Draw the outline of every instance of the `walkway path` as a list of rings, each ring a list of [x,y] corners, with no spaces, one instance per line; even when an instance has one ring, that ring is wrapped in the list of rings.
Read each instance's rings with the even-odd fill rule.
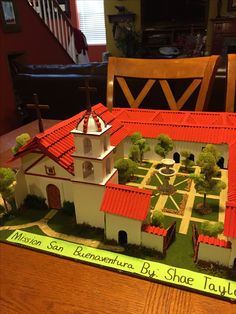
[[[69,235],[57,232],[53,230],[49,227],[47,223],[58,211],[59,210],[52,209],[41,219],[37,221],[19,225],[11,226],[4,226],[0,227],[0,231],[3,230],[18,230],[27,228],[35,226],[38,226],[42,231],[44,233],[48,236],[57,238],[63,240],[80,244],[96,248],[104,249],[119,252],[123,252],[125,248],[118,246],[108,245],[96,240],[87,239],[76,236]]]

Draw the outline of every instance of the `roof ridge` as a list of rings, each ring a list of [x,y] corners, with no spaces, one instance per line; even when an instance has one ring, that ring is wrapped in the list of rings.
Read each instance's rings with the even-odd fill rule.
[[[181,127],[200,128],[209,128],[214,129],[218,128],[220,129],[222,128],[232,130],[236,130],[236,126],[232,126],[218,125],[197,124],[178,123],[174,122],[173,123],[169,123],[153,121],[147,121],[143,122],[138,120],[123,120],[122,118],[121,122],[126,124],[130,124],[153,125],[162,125],[176,127]]]
[[[140,194],[142,193],[145,194],[152,194],[152,191],[139,188],[127,185],[118,184],[114,183],[108,182],[106,186],[106,188],[111,188],[121,190],[131,191],[136,192]]]

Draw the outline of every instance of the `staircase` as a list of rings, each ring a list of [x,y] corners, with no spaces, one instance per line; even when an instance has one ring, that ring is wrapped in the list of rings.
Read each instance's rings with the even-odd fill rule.
[[[30,6],[34,9],[51,32],[75,63],[77,63],[77,52],[75,48],[74,33],[73,28],[70,22],[56,0],[27,0]]]

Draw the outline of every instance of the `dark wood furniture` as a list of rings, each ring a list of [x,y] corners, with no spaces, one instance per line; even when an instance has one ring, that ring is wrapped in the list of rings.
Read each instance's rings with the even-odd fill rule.
[[[236,92],[236,54],[229,54],[228,56],[227,75],[227,80],[226,99],[226,111],[230,112],[234,112],[235,108]]]
[[[153,89],[157,90],[160,86],[170,110],[180,110],[183,108],[189,110],[201,111],[207,109],[216,70],[220,60],[220,56],[210,56],[208,57],[202,57],[164,60],[156,59],[142,59],[122,58],[110,57],[108,62],[107,87],[107,107],[111,110],[114,104],[113,97],[115,90],[116,83],[117,81],[121,91],[124,95],[126,100],[131,108],[138,108],[142,102],[148,103],[147,96]],[[134,95],[129,86],[128,80],[129,78],[145,80],[145,85]],[[174,93],[174,89],[170,86],[172,82],[181,83],[183,89],[178,96]],[[194,107],[190,109],[189,100],[195,93],[196,97]],[[156,95],[156,109],[161,109],[162,103]],[[184,86],[183,80],[188,80],[188,84]]]
[[[159,48],[165,46],[170,46],[178,48],[180,52],[180,54],[188,56],[192,54],[194,49],[197,45],[196,37],[199,33],[201,36],[205,35],[205,27],[204,23],[192,24],[183,25],[179,24],[168,24],[164,25],[146,27],[143,27],[143,39],[142,37],[143,53],[144,57],[149,58],[158,58],[163,57],[160,53]]]
[[[236,18],[217,18],[212,20],[213,26],[212,51],[211,49],[211,54],[219,54],[236,53]]]

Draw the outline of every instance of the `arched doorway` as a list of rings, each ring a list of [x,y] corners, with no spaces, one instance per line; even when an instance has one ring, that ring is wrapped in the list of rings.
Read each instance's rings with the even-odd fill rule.
[[[124,245],[127,244],[127,233],[125,231],[121,230],[120,230],[118,234],[118,241],[120,245]]]
[[[236,258],[234,258],[233,270],[234,269],[236,269]]]
[[[194,154],[191,153],[189,156],[189,160],[194,161],[195,157],[194,158]]]
[[[56,188],[58,187],[52,184],[49,184],[46,189],[47,194],[48,204],[49,208],[58,209],[59,209],[63,206],[61,206],[60,191],[58,188]]]
[[[173,160],[174,158],[175,163],[180,163],[180,154],[177,152],[176,151],[173,155]]]
[[[217,165],[222,169],[224,169],[224,158],[222,157],[218,160]]]

